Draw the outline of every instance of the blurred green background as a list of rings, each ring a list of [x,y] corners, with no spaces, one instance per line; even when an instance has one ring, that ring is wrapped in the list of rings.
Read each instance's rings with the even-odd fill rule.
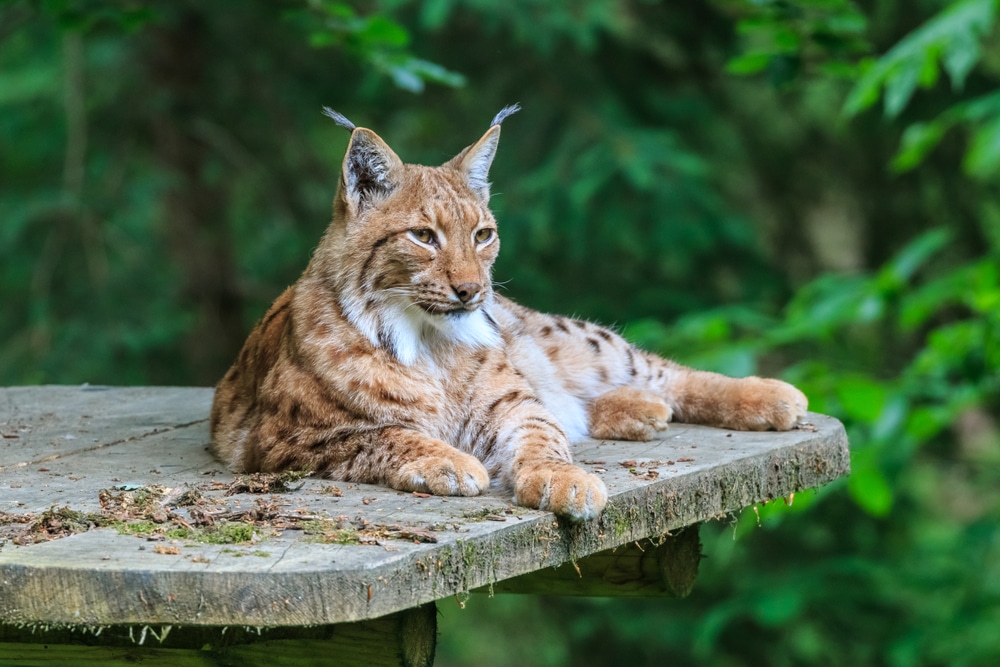
[[[480,136],[501,106],[520,101],[524,110],[506,122],[492,177],[504,248],[494,276],[508,295],[528,305],[615,324],[637,343],[689,364],[736,375],[777,374],[801,386],[814,408],[844,420],[852,442],[851,478],[702,527],[706,556],[695,592],[684,601],[472,596],[464,607],[442,600],[438,665],[1000,665],[1000,52],[995,0],[576,0],[430,0],[238,2],[7,1],[0,10],[0,383],[213,384],[230,363],[253,323],[302,269],[326,225],[348,135],[319,113],[326,104],[381,134],[407,162],[440,163]]]

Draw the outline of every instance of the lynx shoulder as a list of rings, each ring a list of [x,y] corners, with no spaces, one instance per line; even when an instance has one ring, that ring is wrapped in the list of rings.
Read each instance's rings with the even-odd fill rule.
[[[440,166],[406,165],[378,135],[329,110],[327,114],[351,131],[330,224],[300,279],[280,296],[253,329],[236,360],[217,387],[211,417],[213,452],[236,471],[307,469],[338,480],[385,484],[397,489],[456,495],[477,495],[491,484],[511,490],[519,504],[553,511],[577,521],[595,518],[608,497],[602,480],[572,464],[570,442],[586,437],[625,440],[648,440],[674,420],[747,430],[789,429],[804,415],[808,402],[800,391],[781,381],[752,377],[739,379],[693,370],[636,348],[611,330],[580,320],[536,312],[495,294],[490,273],[500,247],[497,222],[489,208],[489,171],[498,146],[501,123],[517,106],[503,109],[480,139]]]

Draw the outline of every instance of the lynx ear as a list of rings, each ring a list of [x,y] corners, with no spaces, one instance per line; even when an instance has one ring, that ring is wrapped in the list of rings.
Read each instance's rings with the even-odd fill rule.
[[[505,118],[519,110],[520,106],[516,104],[504,108],[493,118],[490,129],[474,144],[466,148],[446,164],[463,173],[471,190],[485,203],[489,201],[490,191],[488,176],[489,170],[494,159],[498,145],[500,133],[500,125]]]
[[[342,171],[342,190],[348,206],[357,214],[374,204],[388,197],[398,186],[402,161],[378,135],[365,128],[355,128],[352,132],[351,140],[344,161]]]

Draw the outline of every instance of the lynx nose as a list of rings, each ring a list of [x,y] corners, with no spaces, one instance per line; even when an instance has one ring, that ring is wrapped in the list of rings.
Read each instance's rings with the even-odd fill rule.
[[[477,283],[473,283],[464,283],[453,287],[455,294],[463,304],[467,304],[479,294],[481,290],[481,285]]]

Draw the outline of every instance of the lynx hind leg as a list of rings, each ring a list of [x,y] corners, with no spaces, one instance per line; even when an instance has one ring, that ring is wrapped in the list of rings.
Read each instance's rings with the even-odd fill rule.
[[[603,394],[594,399],[589,406],[589,430],[592,437],[599,439],[615,440],[644,441],[653,439],[656,433],[666,429],[672,416],[672,410],[663,398],[649,391],[627,387],[620,387]]]
[[[735,402],[729,407],[733,410],[730,419],[739,430],[790,430],[805,416],[808,406],[808,400],[802,392],[792,385],[780,380],[754,377],[739,379],[739,390]]]
[[[783,381],[752,376],[735,379],[711,373],[693,371],[689,376],[679,397],[677,416],[682,421],[745,431],[790,430],[805,416],[808,406],[808,401],[805,395],[795,387]]]

